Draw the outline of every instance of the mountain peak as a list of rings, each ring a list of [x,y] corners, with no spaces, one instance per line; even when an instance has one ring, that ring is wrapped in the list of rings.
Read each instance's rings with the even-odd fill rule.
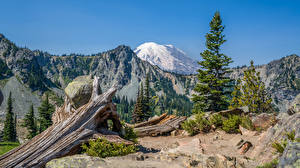
[[[171,44],[165,45],[158,44],[154,42],[146,42],[136,48],[134,51],[137,55],[141,59],[146,61],[153,65],[156,65],[162,69],[166,70],[167,71],[174,72],[182,74],[191,74],[196,73],[197,69],[199,69],[199,67],[196,61],[190,58],[186,55],[186,53],[172,45]]]

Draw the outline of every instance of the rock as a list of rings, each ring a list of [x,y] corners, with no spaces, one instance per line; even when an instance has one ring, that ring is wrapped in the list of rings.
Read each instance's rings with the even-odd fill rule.
[[[218,134],[214,135],[213,140],[213,141],[222,140],[222,139],[221,135]]]
[[[177,136],[181,134],[181,131],[177,129],[171,132],[171,136]]]
[[[183,136],[189,136],[189,133],[187,131],[183,130],[181,134]]]
[[[239,131],[240,130],[242,135],[249,136],[253,136],[257,135],[257,132],[255,131],[251,131],[245,128],[240,125],[239,127]]]
[[[244,154],[253,146],[251,142],[247,141],[243,143],[242,144],[240,148],[240,153],[243,154]]]
[[[92,87],[93,81],[91,77],[92,76],[80,76],[76,78],[70,83],[68,85],[65,89],[66,96],[68,97],[73,107],[76,109],[80,107],[88,102],[91,96],[92,92]]]
[[[274,150],[271,146],[274,141],[279,141],[279,142],[285,138],[285,136],[284,136],[286,132],[290,132],[295,129],[295,138],[300,138],[300,126],[299,128],[300,122],[300,113],[297,113],[291,116],[290,116],[286,113],[280,113],[277,117],[278,121],[277,124],[270,128],[265,132],[262,133],[257,139],[257,144],[261,144],[259,146],[255,146],[255,147],[251,152],[250,158],[254,158],[261,163],[271,162],[270,161],[279,155],[273,155]]]
[[[298,94],[293,101],[292,103],[291,101],[291,106],[290,107],[287,111],[288,114],[291,115],[296,114],[294,113],[299,113],[300,111],[300,94]]]
[[[98,165],[102,165],[106,162],[104,160],[98,157],[93,157],[85,155],[72,155],[74,156],[70,156],[52,160],[46,164],[45,168],[62,168],[66,167],[83,168],[100,168],[102,167]]]
[[[267,130],[270,127],[276,124],[276,117],[272,114],[262,113],[258,115],[257,115],[254,117],[252,117],[252,121],[255,128],[259,128],[263,130]]]
[[[2,91],[0,89],[0,107],[2,103],[4,98],[3,95]]]
[[[278,167],[282,168],[285,167],[300,167],[300,143],[293,143],[289,142],[287,146],[284,151],[284,152],[280,158]]]
[[[144,161],[145,159],[144,155],[138,155],[136,158],[136,160],[140,161]]]

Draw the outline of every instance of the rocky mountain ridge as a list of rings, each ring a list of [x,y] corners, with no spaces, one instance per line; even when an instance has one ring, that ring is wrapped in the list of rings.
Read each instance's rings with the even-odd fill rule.
[[[160,68],[140,59],[130,47],[122,45],[106,52],[85,56],[74,54],[59,56],[49,54],[38,50],[32,51],[26,48],[20,48],[0,34],[0,85],[2,104],[0,101],[0,114],[3,115],[6,107],[6,99],[9,91],[18,92],[12,95],[16,101],[23,101],[15,103],[30,105],[22,107],[16,107],[16,111],[22,116],[27,112],[32,102],[36,108],[40,103],[40,98],[43,92],[49,89],[57,95],[63,95],[63,90],[67,85],[70,82],[78,76],[91,74],[99,76],[101,81],[100,84],[104,91],[114,84],[118,84],[119,90],[116,96],[126,97],[130,100],[135,100],[139,84],[145,79],[147,73],[150,73],[150,84],[152,89],[152,93],[155,93],[163,99],[168,99],[163,102],[173,106],[186,103],[191,103],[188,96],[192,94],[192,88],[196,81],[195,75],[182,75],[161,70]],[[294,99],[300,92],[300,57],[296,55],[292,55],[273,61],[267,64],[255,67],[261,74],[261,78],[265,83],[279,111],[284,112],[291,106]],[[236,79],[242,76],[246,67],[238,67],[232,69],[233,71],[229,77]],[[188,111],[188,109],[180,109],[183,111]],[[20,98],[26,96],[26,100]]]
[[[63,95],[63,89],[74,79],[79,76],[86,75],[95,75],[100,77],[100,85],[103,91],[107,90],[115,83],[118,87],[117,96],[125,97],[129,100],[135,100],[140,83],[145,80],[146,74],[150,75],[150,84],[153,92],[162,97],[168,98],[170,105],[173,98],[177,96],[179,101],[189,103],[190,100],[183,94],[190,93],[192,86],[195,82],[193,76],[180,75],[164,71],[159,68],[139,59],[129,46],[121,45],[114,49],[104,52],[92,55],[85,56],[74,54],[63,56],[52,55],[48,53],[36,50],[32,51],[26,48],[20,48],[0,34],[0,60],[9,71],[1,77],[3,85],[0,89],[6,88],[6,92],[13,91],[22,92],[22,89],[14,89],[7,83],[12,77],[16,78],[19,83],[32,91],[32,95],[37,95],[41,96],[43,92],[49,89],[59,95]],[[3,115],[6,104],[4,101],[1,105],[1,109],[0,113]],[[28,110],[27,109],[15,109],[19,111],[22,117]],[[3,98],[6,99],[6,94]],[[24,93],[17,93],[22,95]],[[38,102],[33,104],[40,104]],[[29,100],[28,104],[31,104]]]

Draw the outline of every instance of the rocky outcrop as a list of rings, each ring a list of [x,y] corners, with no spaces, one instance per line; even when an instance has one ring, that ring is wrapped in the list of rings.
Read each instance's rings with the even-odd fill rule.
[[[251,118],[252,120],[253,126],[257,129],[267,130],[270,127],[276,124],[276,120],[277,121],[275,116],[276,115],[272,114],[263,113],[261,114],[256,115]]]
[[[290,108],[288,109],[287,113],[290,115],[297,113],[299,113],[300,111],[300,94],[298,95],[297,95],[291,104]]]
[[[279,164],[278,167],[281,168],[292,167],[290,168],[296,167],[300,167],[300,143],[298,142],[293,143],[289,142],[283,154],[280,158]]]
[[[65,93],[74,108],[76,109],[80,107],[88,102],[92,94],[92,85],[93,81],[91,77],[92,76],[80,76],[76,78],[70,83],[68,85],[65,89]]]
[[[2,91],[0,89],[0,107],[2,103],[4,98],[3,95]]]
[[[279,156],[272,147],[272,143],[276,141],[281,142],[281,140],[285,139],[285,133],[288,132],[295,130],[295,137],[298,138],[300,137],[300,126],[299,128],[300,122],[300,113],[297,113],[291,116],[290,116],[286,113],[282,113],[277,116],[278,121],[277,124],[272,127],[271,127],[265,132],[264,132],[257,137],[257,142],[259,145],[255,147],[250,156],[251,158],[255,158],[258,162],[262,164],[263,163],[269,162],[273,159]]]

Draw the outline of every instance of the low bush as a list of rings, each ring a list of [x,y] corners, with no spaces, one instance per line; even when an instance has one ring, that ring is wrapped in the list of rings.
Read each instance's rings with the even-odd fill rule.
[[[278,162],[279,162],[277,158],[273,159],[271,162],[265,163],[265,164],[261,166],[257,166],[257,168],[276,168],[278,164]]]
[[[185,121],[181,124],[181,125],[184,130],[188,132],[188,134],[192,136],[192,135],[196,135],[194,134],[198,133],[198,131],[196,127],[196,123],[195,120],[187,120]]]
[[[116,143],[112,143],[103,138],[99,138],[96,140],[91,140],[86,144],[84,144],[81,146],[84,152],[85,153],[90,156],[95,156],[103,158],[107,157],[118,156],[123,156],[132,153],[136,152],[136,146],[132,145],[126,145],[123,143],[118,144]]]
[[[212,115],[209,120],[211,124],[218,128],[218,127],[222,127],[223,125],[223,120],[224,120],[223,116],[219,114],[214,114],[216,115]]]
[[[240,125],[244,128],[249,129],[247,130],[252,130],[253,131],[255,129],[251,119],[249,119],[251,118],[247,116],[243,116],[242,118],[241,116],[241,124]]]
[[[124,121],[122,122],[121,123],[124,129],[124,133],[125,133],[122,137],[127,140],[134,141],[132,142],[137,143],[137,139],[138,137],[136,133],[134,132],[133,128],[126,125]]]
[[[210,128],[211,128],[211,124],[209,120],[208,120],[203,116],[206,114],[202,113],[200,113],[195,115],[195,119],[193,121],[192,119],[190,120],[185,121],[182,125],[183,129],[187,131],[189,134],[190,135],[194,135],[200,132],[209,132]]]
[[[223,120],[223,124],[222,128],[225,132],[230,133],[238,133],[240,132],[239,127],[239,126],[241,122],[241,117],[237,115],[229,115],[229,118],[225,120]]]

